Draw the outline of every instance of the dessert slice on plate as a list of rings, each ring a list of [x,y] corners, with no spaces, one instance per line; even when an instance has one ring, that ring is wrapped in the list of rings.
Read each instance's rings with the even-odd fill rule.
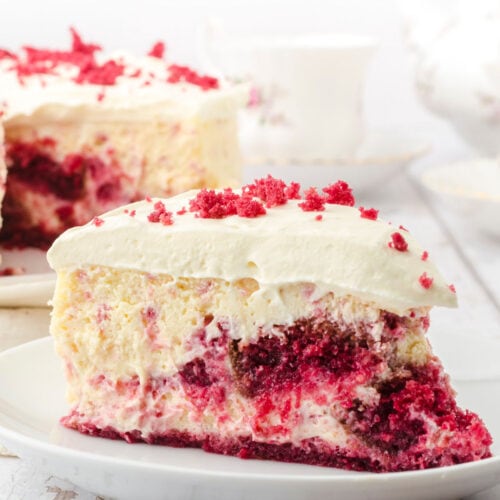
[[[71,412],[61,420],[65,426],[91,435],[175,446],[195,447],[243,458],[261,458],[381,472],[428,468],[488,458],[491,437],[478,416],[457,406],[449,380],[425,337],[432,305],[456,306],[455,293],[410,234],[378,219],[376,209],[355,208],[351,190],[342,181],[300,194],[300,186],[268,177],[237,191],[191,191],[166,200],[146,200],[114,210],[60,236],[47,255],[58,275],[51,329],[65,369]]]
[[[72,30],[72,47],[68,50],[51,50],[27,47],[16,53],[0,49],[0,114],[4,120],[8,171],[6,195],[3,206],[4,224],[0,240],[9,245],[46,247],[66,228],[88,222],[94,215],[148,195],[167,196],[192,188],[225,186],[239,184],[240,166],[236,117],[241,98],[241,90],[228,87],[214,78],[198,74],[192,69],[165,61],[163,43],[156,44],[147,56],[137,57],[124,53],[104,54],[98,45],[83,42],[79,34]]]

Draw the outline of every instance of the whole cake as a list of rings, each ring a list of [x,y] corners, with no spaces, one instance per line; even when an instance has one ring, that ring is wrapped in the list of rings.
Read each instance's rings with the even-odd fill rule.
[[[0,49],[0,117],[3,116],[8,174],[3,209],[4,225],[0,238],[6,245],[47,247],[66,228],[88,222],[94,215],[148,195],[169,196],[187,189],[239,184],[240,166],[236,118],[241,91],[223,86],[217,79],[199,74],[187,67],[164,61],[165,46],[158,42],[145,57],[136,57],[122,53],[104,55],[98,45],[87,43],[72,29],[72,45],[70,50],[50,50],[27,47],[16,53]]]
[[[448,378],[426,339],[431,306],[456,306],[454,287],[447,285],[424,251],[407,231],[379,220],[376,209],[356,207],[350,188],[342,181],[300,194],[300,185],[267,177],[239,190],[195,190],[167,199],[148,199],[114,210],[58,237],[47,257],[58,275],[50,329],[65,367],[71,412],[61,420],[65,426],[90,435],[194,448],[246,458],[261,458],[381,472],[420,469],[489,458],[490,435],[477,415],[458,408]]]

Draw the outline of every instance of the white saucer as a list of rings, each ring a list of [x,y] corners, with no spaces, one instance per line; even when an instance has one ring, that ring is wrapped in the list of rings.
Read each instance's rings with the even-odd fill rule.
[[[427,169],[419,175],[419,179],[422,184],[449,207],[485,232],[500,237],[500,159],[476,159],[478,160],[460,162]]]
[[[25,273],[18,275],[0,277],[0,307],[46,307],[48,302],[52,297],[55,285],[56,276],[49,266],[46,257],[46,252],[41,250],[30,248],[22,250],[5,250],[0,248],[0,254],[2,258],[1,267],[3,269],[11,267],[24,269]]]
[[[303,158],[271,157],[255,155],[250,152],[244,155],[244,164],[248,167],[246,173],[251,179],[270,173],[280,178],[289,174],[291,180],[299,181],[306,186],[322,184],[340,179],[346,181],[358,192],[375,191],[391,178],[403,167],[430,150],[429,144],[420,138],[393,130],[381,131],[369,132],[357,150],[351,157],[339,158]]]
[[[283,499],[291,500],[324,498],[375,499],[456,499],[491,487],[500,481],[500,416],[500,380],[457,383],[461,404],[481,413],[497,444],[493,446],[494,457],[483,461],[430,470],[387,474],[358,473],[320,467],[242,459],[206,453],[200,450],[133,444],[86,436],[60,427],[57,419],[68,411],[64,399],[64,383],[61,371],[61,362],[55,357],[52,339],[44,338],[15,348],[0,354],[0,428],[0,439],[10,450],[39,467],[94,493],[118,498],[122,500],[144,498],[151,500],[163,498],[176,499],[260,500]]]

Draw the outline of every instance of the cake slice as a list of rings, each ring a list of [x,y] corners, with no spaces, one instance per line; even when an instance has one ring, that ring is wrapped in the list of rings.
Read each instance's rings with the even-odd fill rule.
[[[6,196],[3,207],[4,225],[0,238],[4,245],[48,247],[58,234],[69,227],[86,223],[95,215],[148,195],[167,196],[193,188],[239,185],[240,179],[240,159],[237,135],[237,112],[241,99],[241,90],[226,86],[214,78],[199,74],[188,67],[166,62],[163,43],[156,44],[147,56],[137,57],[124,53],[104,54],[98,45],[83,42],[79,34],[72,30],[72,47],[68,50],[52,50],[25,47],[17,53],[0,49],[0,114],[4,120],[8,171]]]
[[[376,209],[355,208],[350,187],[340,181],[319,191],[312,188],[300,195],[298,186],[268,177],[237,191],[192,191],[164,200],[146,200],[115,210],[60,235],[47,256],[58,275],[50,330],[65,367],[71,412],[62,419],[63,425],[89,435],[200,449],[247,458],[271,459],[378,472],[411,470],[455,464],[489,457],[491,437],[478,416],[457,406],[449,379],[425,338],[431,306],[456,306],[455,294],[410,233],[379,220]]]

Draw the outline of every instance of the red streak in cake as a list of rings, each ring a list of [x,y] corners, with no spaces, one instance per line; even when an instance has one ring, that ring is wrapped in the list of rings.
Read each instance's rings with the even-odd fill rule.
[[[433,278],[429,277],[425,272],[419,277],[419,282],[423,288],[428,289],[432,286],[433,282]]]
[[[235,390],[246,396],[252,434],[260,438],[281,436],[286,440],[297,423],[302,401],[311,399],[322,405],[328,404],[328,397],[337,392],[343,403],[330,408],[336,418],[358,441],[346,450],[330,444],[319,437],[307,438],[298,445],[262,443],[246,434],[223,438],[202,432],[191,434],[172,430],[144,435],[138,428],[122,432],[108,426],[100,428],[90,419],[75,410],[62,420],[63,425],[91,435],[136,442],[186,447],[200,447],[207,451],[233,455],[242,458],[261,458],[378,472],[413,470],[454,464],[489,457],[491,438],[478,416],[457,408],[449,382],[436,359],[432,358],[425,367],[406,364],[386,378],[386,360],[375,352],[374,339],[362,328],[345,332],[345,325],[337,325],[318,317],[300,320],[290,325],[274,325],[281,330],[282,336],[264,336],[248,344],[223,336],[208,340],[201,329],[195,347],[206,346],[205,353],[180,367],[178,374],[171,378],[163,377],[151,378],[140,385],[137,378],[117,382],[111,389],[129,401],[149,394],[153,401],[160,401],[179,381],[190,404],[190,416],[195,422],[209,412],[222,423],[231,418],[226,412],[226,404]],[[386,315],[387,324],[377,348],[391,341],[393,322],[407,321],[394,315]],[[379,396],[371,401],[361,401],[356,390],[360,384],[368,384],[376,390]],[[435,447],[431,452],[427,443],[428,431],[433,433],[438,425],[441,443],[431,443]],[[143,314],[144,324],[154,324],[157,318],[156,311],[147,309]],[[97,387],[106,387],[108,380],[96,378]],[[153,405],[157,416],[162,416],[162,406]],[[229,349],[230,368],[225,360]],[[428,427],[427,418],[434,422]]]
[[[49,247],[52,242],[61,232],[70,227],[88,222],[93,216],[132,200],[122,193],[122,176],[119,166],[113,158],[108,165],[97,157],[74,154],[67,155],[62,161],[55,160],[51,154],[56,141],[48,136],[29,143],[12,143],[7,145],[7,161],[9,173],[6,184],[6,194],[2,207],[4,222],[0,235],[0,239],[6,247],[20,247],[33,246],[45,249]],[[46,226],[44,222],[32,222],[30,208],[23,205],[23,198],[16,195],[20,192],[47,197],[46,203],[49,208],[53,205],[51,216],[51,226]],[[77,214],[73,208],[77,202],[80,206]]]
[[[379,211],[373,208],[367,209],[363,207],[359,207],[360,214],[361,218],[364,218],[372,220],[377,220]]]
[[[304,201],[297,205],[304,211],[321,211],[325,210],[325,198],[319,194],[315,188],[311,187],[305,191],[304,196]]]
[[[354,206],[355,202],[355,199],[352,193],[352,190],[349,186],[345,181],[340,180],[326,187],[322,190],[326,195],[326,203],[332,204],[336,204],[348,206]]]
[[[391,239],[392,241],[388,243],[389,247],[401,252],[404,252],[408,250],[408,245],[406,241],[402,235],[398,232],[396,232],[391,235]]]

